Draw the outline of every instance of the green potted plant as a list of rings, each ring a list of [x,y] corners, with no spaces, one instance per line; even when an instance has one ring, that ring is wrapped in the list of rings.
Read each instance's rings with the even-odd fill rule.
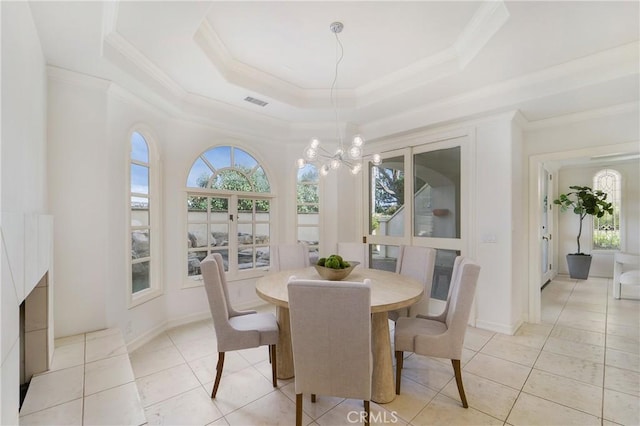
[[[567,254],[567,260],[570,276],[571,278],[582,279],[587,279],[589,272],[592,257],[588,254],[582,253],[580,245],[580,238],[582,233],[583,221],[587,215],[595,216],[600,218],[606,214],[613,214],[613,208],[612,203],[606,201],[608,194],[600,190],[593,190],[589,187],[585,186],[569,186],[572,191],[561,195],[552,203],[559,205],[562,212],[569,210],[573,211],[579,218],[579,231],[576,239],[577,243],[577,252],[572,254]]]

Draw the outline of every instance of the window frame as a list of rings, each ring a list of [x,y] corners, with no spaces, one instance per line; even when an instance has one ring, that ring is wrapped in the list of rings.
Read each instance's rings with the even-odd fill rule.
[[[258,225],[269,223],[269,243],[260,245],[269,247],[272,243],[276,225],[276,196],[273,190],[272,180],[264,162],[255,153],[243,146],[228,144],[217,144],[208,147],[197,155],[190,164],[185,181],[185,189],[183,205],[187,208],[184,223],[184,235],[189,234],[189,224],[194,222],[189,222],[188,200],[190,196],[198,196],[228,199],[228,213],[233,215],[233,219],[228,219],[228,235],[237,235],[238,227],[238,199],[269,200],[269,218],[268,222],[257,220],[255,213],[251,222],[253,230]],[[188,186],[189,177],[194,166],[198,160],[208,152],[219,148],[228,148],[232,151],[237,149],[251,156],[256,162],[255,170],[262,169],[270,188],[270,192],[258,192],[236,191]],[[223,247],[228,251],[228,269],[225,274],[228,281],[235,281],[260,277],[264,275],[269,269],[270,265],[245,269],[239,269],[237,259],[239,251],[239,245],[237,239],[229,239],[228,245]],[[185,238],[183,254],[184,253],[181,276],[183,277],[182,288],[191,288],[204,286],[202,275],[189,275],[188,268],[188,253],[194,251],[189,248]],[[225,167],[221,167],[215,170],[232,170],[236,168],[234,164]],[[207,254],[221,250],[212,250],[208,244],[206,250]],[[207,219],[207,227],[212,223]],[[245,174],[242,170],[238,169],[240,173]],[[252,246],[256,247],[255,240]],[[231,158],[235,158],[232,153]]]
[[[136,307],[163,294],[164,290],[162,272],[162,260],[161,209],[160,162],[156,144],[156,139],[150,129],[143,125],[136,125],[128,134],[127,164],[126,179],[128,199],[127,204],[126,226],[127,234],[125,240],[127,246],[125,252],[127,259],[126,263],[127,285],[127,304],[129,309]],[[149,256],[142,261],[150,261],[149,276],[149,287],[133,293],[133,285],[132,272],[134,263],[141,263],[133,260],[131,255],[132,249],[132,235],[134,231],[148,229],[150,235]],[[148,226],[132,226],[132,218],[131,197],[145,195],[149,202],[148,215],[149,222]],[[131,169],[132,165],[140,165],[148,168],[148,194],[135,193],[131,191],[132,180]],[[148,152],[148,163],[132,159],[133,138],[136,133],[140,135],[146,144]]]
[[[320,174],[319,170],[315,165],[307,163],[304,167],[314,167],[316,174],[316,181],[301,182],[299,178],[300,169],[296,167],[295,170],[296,175],[295,188],[295,231],[296,239],[299,243],[301,241],[298,239],[300,230],[306,228],[317,228],[318,238],[317,244],[313,245],[308,244],[309,252],[310,262],[315,263],[313,254],[315,249],[316,257],[318,257],[320,252],[322,232],[321,231],[322,222],[321,207],[322,200],[321,183],[323,179],[320,179]],[[314,206],[317,208],[318,222],[317,224],[300,224],[298,209],[301,206]],[[315,185],[316,187],[318,202],[316,203],[304,203],[300,204],[298,198],[298,190],[301,184],[306,186]]]
[[[619,244],[617,248],[613,248],[595,247],[595,229],[598,219],[594,216],[591,224],[590,235],[590,244],[592,253],[611,253],[620,251],[624,251],[625,246],[624,229],[623,199],[624,179],[621,172],[613,168],[605,167],[594,172],[592,176],[592,185],[593,191],[602,189],[596,185],[596,180],[598,176],[606,172],[613,174],[616,178],[617,191],[619,196],[619,200],[613,200],[607,197],[607,202],[612,202],[614,209],[614,214],[618,212],[618,232]]]

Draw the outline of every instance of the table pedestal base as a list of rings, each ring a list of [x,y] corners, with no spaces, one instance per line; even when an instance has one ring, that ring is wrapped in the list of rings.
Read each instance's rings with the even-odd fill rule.
[[[277,319],[279,326],[279,339],[276,347],[277,369],[277,379],[289,379],[294,377],[294,368],[290,329],[290,320],[289,309],[277,305],[276,311]]]
[[[393,364],[391,351],[390,336],[387,312],[372,313],[372,347],[373,363],[372,390],[371,400],[382,404],[392,402],[395,398],[395,387],[393,373]]]

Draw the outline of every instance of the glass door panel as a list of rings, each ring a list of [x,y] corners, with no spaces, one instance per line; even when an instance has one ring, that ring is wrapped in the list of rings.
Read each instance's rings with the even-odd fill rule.
[[[414,201],[414,236],[419,237],[448,238],[460,238],[460,192],[461,187],[460,146],[414,154],[414,183],[413,187]]]
[[[404,207],[405,201],[404,197],[405,191],[405,165],[404,156],[402,155],[383,159],[381,164],[377,166],[370,164],[370,201],[369,230],[370,235],[398,237],[404,237],[405,222],[408,218]]]

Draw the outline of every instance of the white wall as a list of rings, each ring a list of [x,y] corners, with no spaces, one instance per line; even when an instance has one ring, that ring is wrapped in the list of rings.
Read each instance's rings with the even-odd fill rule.
[[[37,283],[45,270],[49,267],[50,218],[46,216],[46,141],[45,137],[46,121],[46,78],[43,54],[28,4],[21,2],[1,2],[2,56],[2,71],[1,76],[2,94],[0,190],[0,228],[2,232],[0,245],[1,271],[0,313],[1,317],[0,342],[1,365],[0,370],[0,425],[18,424],[19,386],[19,348],[18,339],[19,317],[18,305]],[[51,286],[54,272],[50,271]]]

